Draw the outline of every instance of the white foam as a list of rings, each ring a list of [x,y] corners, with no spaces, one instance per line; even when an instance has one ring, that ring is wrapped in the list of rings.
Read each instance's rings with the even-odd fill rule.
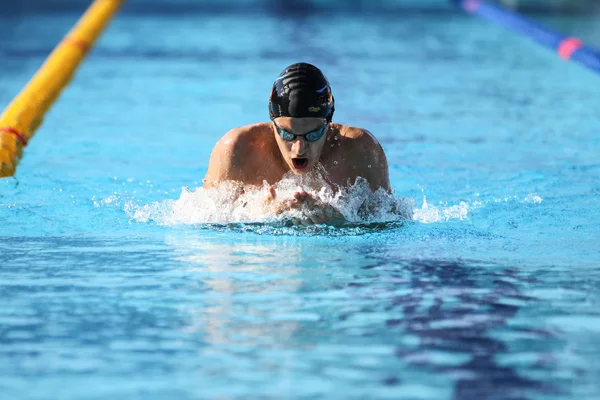
[[[269,185],[265,183],[260,188],[246,189],[241,194],[239,185],[225,184],[215,188],[205,189],[201,187],[192,190],[184,187],[178,200],[166,200],[140,206],[132,201],[125,203],[124,209],[133,220],[141,222],[153,221],[160,225],[172,226],[181,225],[246,223],[264,223],[277,222],[293,218],[302,218],[312,213],[310,209],[286,211],[276,216],[264,203],[269,194]],[[385,222],[412,219],[413,200],[394,196],[382,190],[373,193],[365,180],[359,179],[347,189],[335,193],[325,184],[311,177],[301,176],[288,176],[274,186],[278,200],[292,199],[296,192],[303,190],[325,203],[337,208],[348,223],[362,223]],[[112,203],[112,199],[107,199],[103,204]]]
[[[535,194],[530,194],[523,200],[528,203],[538,204],[542,202],[543,200],[541,197]]]
[[[489,200],[476,200],[467,202],[465,201],[459,201],[458,204],[451,205],[442,202],[436,206],[428,203],[425,193],[423,191],[423,200],[421,208],[414,209],[413,213],[413,217],[416,221],[427,224],[441,222],[446,222],[450,220],[463,220],[468,219],[470,214],[475,210],[486,207],[489,204],[498,203],[519,202],[521,201],[527,203],[538,204],[544,200],[539,196],[535,194],[528,194],[523,200],[517,196],[498,197],[494,197]]]
[[[116,195],[112,195],[102,200],[98,200],[94,197],[92,200],[95,207],[111,205],[118,205],[119,203],[119,197]]]
[[[470,204],[464,201],[460,201],[457,205],[451,205],[443,204],[439,206],[434,206],[427,203],[426,195],[423,195],[423,202],[421,208],[414,210],[414,220],[428,224],[444,221],[448,221],[452,219],[464,220],[468,217],[469,211],[482,206],[482,203],[478,201],[473,202]]]
[[[544,200],[538,195],[532,192],[523,198],[517,196],[493,197],[483,200],[476,194],[476,200],[459,201],[453,204],[439,201],[436,205],[428,203],[424,190],[421,207],[414,207],[414,200],[389,194],[382,190],[373,193],[365,180],[359,178],[352,186],[334,193],[325,181],[318,176],[289,174],[274,186],[278,200],[292,199],[296,192],[303,190],[315,197],[339,210],[349,224],[360,224],[383,223],[411,220],[425,224],[430,224],[455,220],[468,220],[473,211],[499,203],[520,202],[531,204],[539,204]],[[159,225],[166,226],[213,224],[223,225],[236,224],[269,224],[288,221],[293,218],[305,218],[311,213],[310,209],[286,211],[276,216],[264,203],[269,194],[269,186],[266,182],[261,186],[241,191],[239,185],[225,184],[217,188],[205,189],[201,187],[193,189],[183,188],[178,199],[168,199],[147,204],[141,204],[131,199],[122,199],[116,193],[102,200],[93,199],[95,207],[106,206],[123,208],[132,220],[139,222],[153,222]]]

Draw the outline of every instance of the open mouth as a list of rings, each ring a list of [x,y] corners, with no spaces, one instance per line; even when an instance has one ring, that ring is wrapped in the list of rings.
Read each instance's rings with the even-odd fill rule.
[[[306,168],[308,165],[308,159],[306,158],[292,158],[292,161],[294,168],[300,170]]]

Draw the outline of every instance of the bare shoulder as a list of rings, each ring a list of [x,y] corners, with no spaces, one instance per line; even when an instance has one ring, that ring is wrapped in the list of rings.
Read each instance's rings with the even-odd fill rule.
[[[376,190],[381,187],[388,191],[391,191],[389,180],[389,176],[387,158],[383,148],[378,140],[369,130],[352,126],[340,125],[340,134],[345,141],[344,146],[347,150],[349,156],[355,160],[354,164],[359,168],[360,175],[368,180],[373,190]]]
[[[362,150],[383,151],[382,147],[377,139],[369,130],[362,128],[346,125],[339,125],[340,132],[341,136],[351,143],[355,145]]]
[[[236,149],[243,148],[247,149],[250,145],[260,139],[269,128],[267,123],[256,123],[230,129],[216,144],[214,149],[231,152],[235,151]]]
[[[206,187],[214,186],[223,181],[229,180],[245,182],[252,178],[248,176],[247,171],[253,168],[248,168],[248,164],[254,163],[257,158],[255,154],[263,149],[265,141],[268,140],[270,131],[267,123],[257,123],[235,128],[230,130],[218,140],[211,153],[207,172],[204,179]]]

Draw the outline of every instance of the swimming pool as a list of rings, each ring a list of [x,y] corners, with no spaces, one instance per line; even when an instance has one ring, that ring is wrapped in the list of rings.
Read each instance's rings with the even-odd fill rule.
[[[354,15],[315,15],[287,18],[267,13],[157,13],[136,11],[119,14],[26,149],[15,178],[0,180],[0,378],[1,398],[142,398],[310,398],[503,399],[596,399],[599,392],[600,283],[599,136],[600,79],[595,75],[501,29],[458,14]],[[331,81],[337,103],[336,120],[370,129],[380,140],[388,156],[395,195],[414,201],[414,219],[338,229],[295,229],[270,223],[222,224],[206,215],[207,195],[200,188],[213,144],[229,128],[266,118],[268,92],[274,78],[284,66],[302,59],[320,66]],[[15,28],[0,35],[0,102],[6,106],[80,14],[75,11],[0,17]],[[577,30],[580,20],[565,18],[549,22]]]

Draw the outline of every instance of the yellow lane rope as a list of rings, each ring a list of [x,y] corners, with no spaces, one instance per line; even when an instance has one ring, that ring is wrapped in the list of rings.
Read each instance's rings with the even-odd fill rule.
[[[45,114],[57,98],[62,90],[67,86],[76,70],[108,23],[116,13],[124,0],[94,0],[72,29],[55,48],[40,68],[23,89],[13,100],[0,116],[0,178],[14,175],[18,163],[22,155],[23,150],[41,123]]]

